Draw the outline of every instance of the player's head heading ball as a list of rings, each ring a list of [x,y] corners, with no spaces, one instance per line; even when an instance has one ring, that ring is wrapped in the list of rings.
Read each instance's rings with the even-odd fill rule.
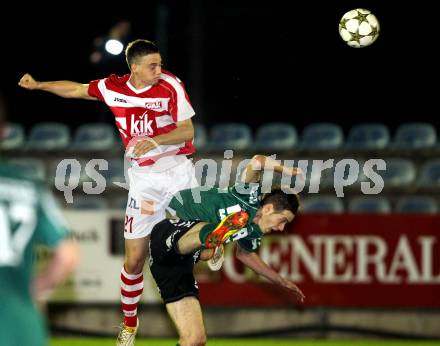
[[[276,187],[271,192],[264,195],[261,204],[262,207],[266,204],[272,204],[276,212],[280,212],[283,210],[288,210],[295,214],[296,214],[299,208],[299,199],[297,194],[293,193],[287,193],[283,191],[280,187]]]
[[[285,226],[293,220],[299,208],[299,200],[297,195],[293,193],[287,193],[278,188],[276,188],[264,196],[259,210],[254,220],[259,226],[263,233],[268,233],[272,231],[283,231]]]

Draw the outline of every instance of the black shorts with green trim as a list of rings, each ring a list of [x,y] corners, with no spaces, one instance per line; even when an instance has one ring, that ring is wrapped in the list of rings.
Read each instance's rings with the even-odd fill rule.
[[[150,261],[149,259],[150,270],[165,304],[174,302],[188,296],[198,297],[199,292],[197,283],[194,277],[193,270],[194,264],[199,260],[200,254],[200,250],[188,255],[180,255],[177,251],[177,243],[181,237],[200,221],[194,221],[172,220],[165,219],[154,226],[150,239]]]

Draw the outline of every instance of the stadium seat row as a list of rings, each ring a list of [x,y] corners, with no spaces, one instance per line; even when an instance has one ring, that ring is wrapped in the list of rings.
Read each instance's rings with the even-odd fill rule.
[[[310,213],[341,213],[345,212],[354,213],[375,213],[384,214],[393,212],[398,213],[423,213],[436,214],[438,211],[438,203],[434,198],[427,196],[408,196],[398,199],[394,209],[391,207],[391,203],[386,197],[370,196],[358,196],[349,200],[347,209],[345,209],[342,199],[332,196],[315,196],[305,198],[302,204],[303,212]]]
[[[237,150],[270,151],[300,150],[307,151],[349,150],[354,151],[376,151],[392,149],[403,151],[439,149],[436,128],[430,123],[408,123],[400,125],[391,140],[390,131],[386,125],[378,123],[368,123],[356,125],[351,128],[346,139],[340,125],[333,123],[312,123],[304,128],[299,139],[298,131],[293,124],[286,122],[272,122],[261,126],[254,133],[250,125],[242,123],[226,123],[214,125],[209,132],[206,127],[200,124],[195,124],[195,144],[197,149],[202,150],[221,151],[227,149]],[[106,123],[92,123],[84,124],[75,131],[72,141],[69,127],[62,123],[38,123],[31,128],[27,139],[23,126],[17,123],[10,123],[7,129],[7,137],[0,143],[0,147],[5,150],[31,149],[44,151],[69,149],[77,151],[105,151],[120,146],[120,141],[117,137],[115,127]]]
[[[391,189],[396,190],[400,189],[405,190],[436,191],[440,191],[440,159],[429,159],[419,166],[409,159],[393,158],[385,160],[386,166],[386,170],[374,170],[383,178],[385,190]],[[123,181],[124,173],[124,160],[120,157],[105,160],[91,161],[83,160],[78,160],[80,169],[77,174],[80,182],[91,180],[86,173],[85,165],[94,166],[102,161],[105,161],[105,166],[95,168],[103,175],[108,182],[119,182]],[[52,160],[48,161],[30,157],[23,157],[19,158],[12,158],[7,161],[26,168],[28,174],[40,179],[55,182],[55,176],[60,160]],[[320,188],[327,189],[331,189],[337,181],[338,177],[335,172],[336,163],[333,168],[321,171],[314,169],[313,160],[309,159],[306,171],[305,185],[316,183],[319,179]],[[371,174],[366,174],[363,162],[358,162],[359,170],[352,187],[356,188],[360,191],[358,187],[360,183],[370,181]],[[218,183],[221,172],[221,165],[218,165],[217,170],[212,171],[210,178]],[[348,179],[348,170],[344,170],[344,176],[338,179]],[[231,178],[236,177],[236,168],[233,168]],[[208,172],[204,171],[204,178]]]
[[[375,214],[402,213],[409,213],[434,214],[439,211],[438,201],[432,197],[419,195],[403,197],[396,201],[394,208],[388,198],[375,196],[358,196],[349,199],[346,208],[343,200],[334,196],[318,195],[316,196],[306,197],[302,200],[301,207],[301,211],[305,213],[328,213],[337,214],[346,212],[349,213],[370,213]],[[120,209],[125,209],[127,201],[126,196],[122,196],[117,198],[105,198],[98,196],[90,196],[80,195],[74,197],[72,204],[61,203],[66,207],[76,209],[105,209],[109,208]]]
[[[208,136],[207,130],[201,125],[196,125],[196,146],[201,149],[220,150],[228,149],[245,150],[250,149],[259,150],[278,151],[296,149],[304,151],[312,151],[344,149],[351,151],[363,150],[378,151],[387,149],[404,150],[420,150],[438,148],[436,128],[430,123],[406,123],[399,126],[392,140],[389,129],[386,125],[378,123],[367,123],[355,125],[350,129],[346,140],[341,126],[334,123],[312,123],[303,129],[300,140],[296,127],[292,124],[287,122],[272,122],[259,127],[254,135],[251,127],[243,123],[226,123],[217,125],[212,128]]]
[[[31,129],[28,138],[26,138],[24,127],[20,124],[16,123],[9,123],[6,128],[6,138],[0,143],[0,147],[4,150],[21,150],[19,149],[38,151],[69,150],[78,151],[104,151],[113,149],[117,146],[121,147],[120,141],[116,136],[115,127],[106,123],[85,123],[76,130],[72,141],[69,127],[62,123],[46,122],[34,125]]]

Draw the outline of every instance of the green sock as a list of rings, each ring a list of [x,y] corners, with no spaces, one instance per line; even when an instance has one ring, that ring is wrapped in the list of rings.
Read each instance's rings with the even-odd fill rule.
[[[207,224],[203,226],[199,233],[199,238],[202,244],[203,247],[205,243],[207,236],[217,227],[211,224]]]

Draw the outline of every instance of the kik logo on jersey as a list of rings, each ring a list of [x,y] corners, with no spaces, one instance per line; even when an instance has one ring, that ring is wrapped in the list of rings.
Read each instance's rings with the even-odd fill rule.
[[[149,120],[148,117],[147,112],[145,112],[141,115],[139,115],[131,114],[131,122],[130,120],[131,128],[131,136],[151,135],[153,134],[153,130],[152,126],[153,120]]]

